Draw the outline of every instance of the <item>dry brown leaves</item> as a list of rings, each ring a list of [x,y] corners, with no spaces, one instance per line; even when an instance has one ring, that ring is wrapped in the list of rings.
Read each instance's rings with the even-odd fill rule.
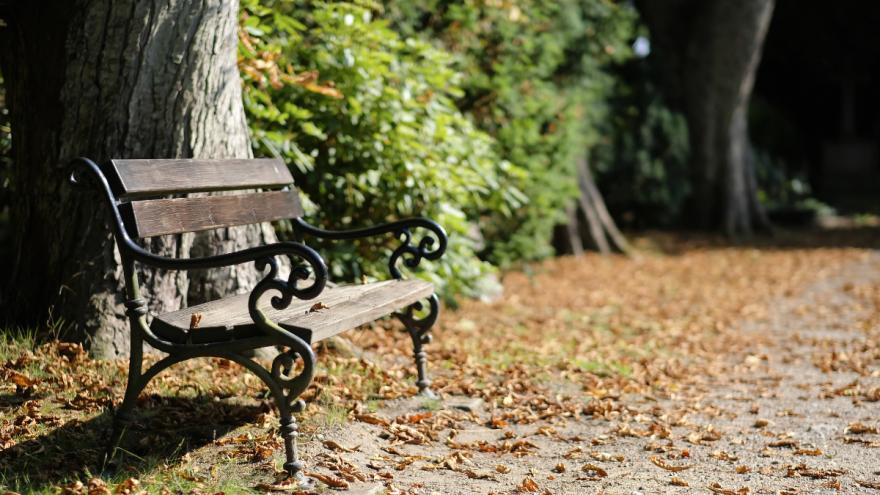
[[[709,241],[666,245],[675,255],[643,253],[633,258],[593,256],[555,259],[504,276],[505,295],[495,303],[463,301],[458,311],[446,311],[434,331],[438,337],[429,348],[435,389],[444,394],[483,398],[485,414],[425,411],[392,418],[365,408],[367,400],[407,398],[414,393],[411,348],[395,324],[383,322],[361,332],[348,334],[356,345],[377,357],[375,362],[321,352],[317,377],[305,396],[310,402],[331,404],[378,432],[383,453],[358,466],[347,458],[361,454],[360,447],[326,440],[311,465],[333,474],[309,473],[333,488],[363,480],[385,480],[389,494],[407,491],[389,482],[403,470],[439,469],[455,471],[460,479],[501,480],[525,493],[542,493],[535,474],[524,477],[512,464],[541,452],[547,441],[561,444],[567,464],[555,460],[545,468],[560,478],[600,479],[607,476],[608,463],[625,461],[614,445],[622,439],[641,443],[650,454],[644,457],[659,468],[676,473],[706,461],[740,462],[725,424],[731,416],[706,404],[683,407],[680,411],[633,407],[627,398],[636,395],[689,401],[710,378],[723,383],[730,371],[729,356],[743,356],[738,366],[755,371],[767,366],[766,356],[751,354],[752,343],[731,326],[741,318],[760,319],[767,315],[766,302],[777,296],[792,295],[809,283],[864,255],[853,248],[769,249],[717,246]],[[91,362],[79,345],[52,343],[26,351],[2,365],[3,393],[15,398],[0,421],[0,448],[11,451],[38,436],[43,429],[92,418],[122,396],[125,364]],[[213,396],[264,399],[264,386],[239,366],[215,359],[185,363],[154,380],[141,399],[154,402],[161,396],[185,396],[195,391]],[[824,371],[847,370],[869,378],[880,361],[877,310],[858,324],[868,338],[859,345],[823,343],[811,359]],[[226,454],[268,468],[281,447],[271,430],[278,419],[268,412],[254,423],[267,434],[223,437],[213,444]],[[763,417],[748,421],[774,455],[822,456],[822,452],[768,431],[778,426]],[[314,76],[289,73],[270,56],[247,62],[246,70],[270,84],[318,84]],[[844,387],[824,390],[822,397],[880,401],[880,387],[868,380],[855,380]],[[567,420],[608,422],[603,435],[581,439],[566,438],[558,426]],[[841,441],[864,447],[880,447],[876,424],[851,423]],[[856,283],[845,290],[868,308],[880,308],[880,287]],[[778,473],[831,482],[840,473],[798,464]],[[498,436],[490,440],[459,441],[455,433],[470,425],[488,425]],[[396,449],[427,446],[444,448],[442,456],[420,457]],[[303,426],[306,433],[327,410],[309,406]],[[170,425],[197,414],[219,414],[210,407],[166,419]],[[710,485],[708,490],[722,494],[743,495],[748,489]],[[697,413],[711,419],[717,427],[692,424],[688,419]],[[260,489],[291,490],[291,485],[279,480]],[[736,473],[760,472],[758,466],[735,466]],[[543,376],[569,385],[562,393]],[[743,407],[757,416],[759,408],[746,402]],[[672,485],[687,486],[687,481],[672,477]],[[480,456],[490,456],[487,464],[473,462]]]
[[[867,425],[863,423],[859,422],[854,422],[849,424],[846,430],[846,433],[861,435],[862,434],[876,434],[880,433],[880,428],[875,425]]]
[[[687,465],[681,465],[677,466],[668,464],[662,459],[658,456],[652,456],[648,459],[655,465],[665,470],[673,472],[680,472],[691,468],[693,466]]]
[[[880,481],[879,481],[856,480],[856,482],[859,486],[867,488],[871,488],[876,490],[880,490]]]
[[[586,474],[577,478],[577,479],[582,480],[584,479],[589,480],[597,480],[608,476],[608,472],[600,467],[593,464],[588,463],[583,465],[580,470]]]
[[[670,484],[674,486],[687,487],[690,485],[687,481],[677,477],[672,477],[670,481]]]
[[[718,482],[713,483],[707,487],[711,492],[721,495],[747,495],[751,492],[748,487],[744,487],[737,489],[729,489],[722,487]]]
[[[846,473],[846,471],[842,469],[828,469],[810,468],[803,464],[787,466],[787,477],[797,477],[797,476],[813,478],[814,479],[821,479],[840,476]]]

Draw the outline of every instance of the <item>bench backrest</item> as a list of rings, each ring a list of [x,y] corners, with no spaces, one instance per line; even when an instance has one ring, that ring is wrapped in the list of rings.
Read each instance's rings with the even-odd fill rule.
[[[217,160],[185,159],[131,160],[111,160],[113,186],[122,202],[120,206],[128,218],[132,233],[140,238],[205,230],[299,217],[304,213],[297,192],[292,185],[293,179],[286,165],[279,159],[233,159]],[[172,198],[160,196],[219,191],[248,191],[236,194]],[[263,191],[252,192],[255,188]]]

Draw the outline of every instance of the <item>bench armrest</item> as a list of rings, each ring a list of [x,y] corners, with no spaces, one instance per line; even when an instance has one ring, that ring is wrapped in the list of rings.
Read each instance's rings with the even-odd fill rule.
[[[301,217],[292,220],[295,229],[299,232],[319,238],[331,240],[349,240],[377,236],[391,233],[403,242],[394,250],[389,259],[388,268],[393,278],[398,279],[404,278],[397,266],[397,261],[402,258],[405,266],[412,268],[417,267],[423,258],[430,260],[437,260],[444,254],[448,243],[448,238],[444,229],[435,221],[422,217],[415,217],[364,228],[345,230],[327,230],[319,228],[307,223]],[[412,244],[412,228],[422,228],[428,231],[421,238],[416,245]]]

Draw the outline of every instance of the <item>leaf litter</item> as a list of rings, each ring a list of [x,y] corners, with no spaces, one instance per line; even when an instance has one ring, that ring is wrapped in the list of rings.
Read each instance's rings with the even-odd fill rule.
[[[457,311],[444,313],[429,351],[435,390],[443,396],[478,397],[485,406],[473,412],[443,409],[397,411],[393,405],[414,395],[410,351],[396,324],[383,321],[349,337],[365,354],[352,358],[319,346],[319,373],[305,396],[310,403],[301,424],[308,475],[334,490],[378,481],[388,493],[433,493],[431,472],[448,471],[454,481],[442,493],[496,492],[579,493],[620,482],[637,466],[654,464],[654,469],[636,471],[642,481],[677,487],[700,485],[715,493],[753,493],[730,476],[756,476],[783,492],[825,483],[852,490],[876,488],[868,473],[847,471],[826,462],[829,445],[817,446],[782,428],[804,418],[792,403],[779,408],[765,400],[779,384],[764,349],[781,344],[767,336],[742,334],[739,321],[768,321],[776,298],[798,298],[805,288],[868,256],[864,250],[842,247],[767,249],[724,246],[710,240],[673,241],[649,239],[673,255],[642,250],[635,258],[589,256],[551,260],[504,276],[505,296],[491,304],[465,300]],[[229,482],[263,491],[289,491],[295,487],[279,470],[282,445],[274,433],[277,417],[261,383],[237,365],[214,359],[183,363],[152,382],[138,403],[151,412],[149,432],[137,444],[166,468],[143,468],[122,488],[89,475],[97,466],[50,454],[52,431],[64,431],[85,457],[98,453],[102,430],[89,425],[117,403],[124,388],[125,362],[93,362],[79,345],[51,341],[32,349],[18,349],[0,368],[8,395],[0,412],[0,466],[9,480],[22,453],[47,462],[40,470],[28,468],[29,482],[77,493],[136,493],[184,478],[199,493]],[[856,376],[844,385],[817,381],[815,400],[880,401],[878,345],[880,318],[880,282],[854,281],[841,289],[850,300],[837,306],[805,304],[794,312],[802,318],[832,320],[837,313],[859,313],[855,325],[863,338],[833,340],[792,334],[787,343],[812,350],[807,363],[818,373]],[[831,450],[880,448],[876,422],[851,416],[831,438]],[[203,446],[184,453],[156,451],[155,445],[180,445],[180,424],[230,425],[225,435],[213,425]],[[357,425],[362,434],[348,436],[346,424]],[[819,464],[791,462],[806,455]],[[781,468],[763,462],[767,457],[781,461]],[[337,426],[326,423],[331,414],[339,416]],[[695,475],[687,480],[663,473]],[[780,348],[793,362],[801,358]],[[722,400],[712,390],[727,390]],[[753,391],[739,397],[745,385]]]

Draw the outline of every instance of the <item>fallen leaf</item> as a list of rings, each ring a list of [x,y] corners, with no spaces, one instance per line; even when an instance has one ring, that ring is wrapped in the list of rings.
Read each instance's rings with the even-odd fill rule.
[[[462,471],[468,478],[473,479],[497,480],[492,474],[484,471],[478,471],[467,469]]]
[[[536,482],[532,478],[526,477],[516,489],[521,492],[532,493],[536,493],[540,491],[540,488]]]
[[[588,473],[587,479],[595,480],[609,476],[608,475],[607,471],[596,465],[588,463],[589,464],[584,464],[581,468],[582,472]]]
[[[622,462],[626,459],[623,455],[615,454],[610,454],[602,452],[592,451],[590,453],[590,457],[595,460],[605,462],[611,461],[618,462]]]
[[[339,452],[345,452],[349,453],[358,451],[360,448],[360,446],[350,447],[351,448],[345,447],[336,442],[332,440],[324,440],[323,445],[328,449]]]
[[[866,488],[870,488],[878,490],[880,490],[880,481],[855,480],[856,483],[861,486]]]
[[[825,488],[828,488],[833,489],[838,491],[842,489],[842,485],[840,481],[836,479],[826,481],[822,486]]]
[[[189,327],[190,330],[198,328],[203,317],[202,313],[197,312],[192,314],[191,315]]]
[[[374,414],[365,413],[363,414],[355,414],[355,418],[359,421],[371,424],[385,426],[391,425],[389,421]]]
[[[311,313],[316,312],[322,309],[329,309],[329,306],[328,306],[322,302],[316,302],[309,308],[308,313]]]
[[[853,422],[848,425],[844,433],[859,434],[877,434],[880,430],[877,426],[870,426],[860,422]]]
[[[692,466],[686,465],[676,466],[668,464],[662,459],[658,456],[651,456],[650,461],[657,466],[668,471],[675,472],[680,472],[688,469]]]
[[[305,476],[315,479],[323,483],[332,488],[342,489],[346,489],[349,487],[349,483],[342,479],[320,473],[310,472],[304,472]]]
[[[268,492],[286,492],[291,491],[298,488],[298,483],[293,479],[289,479],[273,483],[260,483],[255,486],[256,489],[261,491]]]
[[[29,377],[23,374],[13,370],[7,370],[9,380],[18,387],[22,388],[22,389],[31,387],[39,382],[37,380]]]
[[[832,477],[836,477],[846,473],[846,470],[834,468],[830,469],[809,468],[804,464],[800,464],[795,466],[788,466],[786,476],[791,477],[795,477],[799,476],[803,477],[807,477],[815,479],[822,479]]]
[[[798,441],[791,439],[783,439],[772,442],[768,444],[769,447],[780,448],[798,448]]]
[[[736,490],[730,489],[726,489],[716,482],[708,486],[707,488],[714,493],[721,495],[748,495],[750,492],[749,488],[745,487],[740,488]]]

